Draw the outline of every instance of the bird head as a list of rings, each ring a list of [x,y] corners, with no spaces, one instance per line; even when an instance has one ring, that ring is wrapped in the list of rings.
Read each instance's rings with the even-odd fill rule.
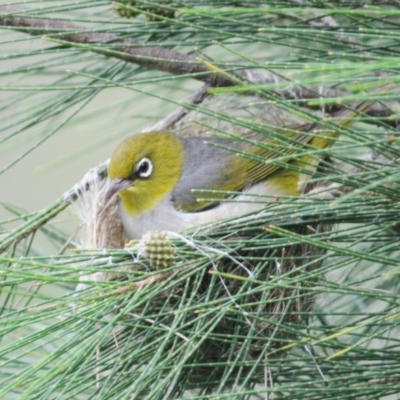
[[[180,139],[172,133],[161,131],[139,134],[129,137],[119,144],[112,154],[108,168],[110,183],[106,193],[106,199],[110,197],[117,192],[128,215],[134,216],[151,210],[173,190],[181,176],[184,164],[184,148]]]

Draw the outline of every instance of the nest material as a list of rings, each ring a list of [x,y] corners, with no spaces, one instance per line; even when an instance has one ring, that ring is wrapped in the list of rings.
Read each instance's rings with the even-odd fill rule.
[[[306,326],[307,316],[314,304],[314,295],[306,289],[315,283],[312,278],[304,279],[304,275],[319,267],[323,250],[307,245],[297,245],[289,247],[263,250],[245,249],[232,256],[210,257],[210,264],[199,266],[196,259],[184,261],[176,249],[175,271],[157,274],[157,280],[135,281],[141,296],[147,297],[145,303],[132,308],[121,324],[122,328],[100,349],[100,353],[108,354],[123,348],[136,359],[143,348],[142,363],[150,365],[161,346],[163,355],[160,359],[160,363],[172,357],[174,361],[162,366],[162,377],[172,372],[175,365],[184,359],[184,366],[178,373],[177,385],[185,380],[187,387],[198,388],[207,382],[217,385],[224,376],[227,384],[243,382],[251,371],[252,382],[264,382],[264,369],[272,359],[281,360],[285,352],[280,350],[292,342]],[[311,234],[309,227],[297,228],[296,233]],[[141,377],[141,370],[132,365],[132,373]],[[126,292],[127,299],[138,295],[131,289]],[[230,245],[240,243],[239,235]],[[171,237],[171,244],[176,244],[176,239]]]
[[[306,327],[308,315],[314,305],[314,295],[306,289],[315,283],[312,278],[304,279],[303,276],[320,267],[324,249],[305,244],[263,249],[253,249],[244,243],[249,239],[245,235],[260,234],[263,226],[256,226],[258,218],[253,217],[253,230],[235,233],[231,238],[208,241],[208,232],[194,244],[187,236],[182,252],[182,241],[178,235],[164,233],[147,236],[129,250],[140,258],[140,263],[127,267],[127,277],[135,277],[135,271],[145,273],[157,268],[170,267],[168,272],[135,279],[135,286],[131,286],[125,291],[126,301],[140,289],[141,296],[149,296],[144,305],[134,306],[121,322],[121,326],[100,349],[100,354],[118,353],[121,348],[131,349],[132,354],[144,349],[143,358],[145,364],[151,364],[154,354],[148,351],[156,342],[155,353],[161,342],[164,349],[164,358],[168,358],[175,347],[180,346],[186,349],[175,355],[178,363],[188,353],[192,352],[185,361],[185,367],[180,371],[177,383],[185,381],[188,387],[199,388],[206,382],[217,385],[224,376],[227,384],[244,381],[251,372],[253,382],[259,383],[265,381],[264,368],[273,359],[280,360],[285,353],[279,350],[285,347]],[[108,206],[111,212],[104,214],[97,232],[98,238],[103,244],[108,237],[113,245],[118,244],[112,232],[117,232],[117,239],[125,245],[122,227],[118,222],[118,201],[116,196]],[[293,227],[295,234],[306,235],[315,233],[315,229],[327,230],[331,227],[309,226],[304,223]],[[97,273],[94,280],[125,279],[121,274]],[[198,258],[204,259],[204,254],[208,254],[210,258],[207,265],[199,265]],[[166,377],[173,369],[169,364],[163,371]],[[274,240],[274,234],[265,232],[266,239]],[[185,254],[191,249],[198,254],[192,257]],[[242,246],[244,248],[233,253],[229,250]],[[195,350],[185,342],[192,342],[197,346]],[[132,365],[132,373],[142,373]],[[216,309],[210,313],[206,304]],[[281,276],[288,284],[281,284]],[[121,286],[129,285],[123,280]],[[171,268],[172,258],[176,262]],[[164,242],[160,248],[160,239]],[[169,259],[163,259],[163,254]]]

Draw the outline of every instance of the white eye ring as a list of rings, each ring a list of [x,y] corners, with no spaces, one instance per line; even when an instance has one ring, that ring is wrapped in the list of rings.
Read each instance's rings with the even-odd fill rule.
[[[148,178],[152,174],[153,168],[152,162],[147,158],[143,158],[137,163],[136,168],[137,173],[140,178]]]

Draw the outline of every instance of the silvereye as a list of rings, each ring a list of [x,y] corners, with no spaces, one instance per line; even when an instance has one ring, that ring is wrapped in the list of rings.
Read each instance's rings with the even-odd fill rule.
[[[150,230],[181,231],[188,228],[226,218],[236,216],[257,210],[265,206],[253,195],[264,195],[272,197],[300,195],[304,186],[305,176],[301,169],[313,172],[321,156],[304,155],[300,158],[294,156],[309,149],[323,149],[332,145],[338,133],[319,130],[316,134],[312,134],[318,128],[313,124],[302,126],[302,131],[288,130],[281,135],[285,140],[267,138],[260,134],[247,134],[244,141],[211,137],[195,137],[183,138],[166,131],[157,131],[138,134],[127,138],[113,151],[108,168],[110,183],[105,197],[118,193],[121,200],[120,205],[121,218],[128,238],[137,239]],[[233,201],[222,202],[223,194],[212,194],[213,201],[203,202],[196,201],[200,195],[193,189],[241,192]],[[349,125],[355,112],[347,111],[347,116],[341,120],[340,125]],[[362,103],[357,106],[359,111],[368,108],[372,104]],[[290,163],[296,168],[286,168],[281,165]],[[240,153],[247,153],[256,157],[243,157]],[[262,158],[266,162],[261,162],[253,158]],[[276,162],[283,155],[284,161]]]

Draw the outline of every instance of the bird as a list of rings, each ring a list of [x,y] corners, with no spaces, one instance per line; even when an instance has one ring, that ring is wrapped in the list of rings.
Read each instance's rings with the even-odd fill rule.
[[[235,135],[196,137],[181,137],[170,131],[152,131],[129,136],[117,146],[111,156],[108,166],[109,184],[104,198],[108,199],[115,195],[119,196],[120,217],[128,239],[139,239],[149,231],[166,231],[181,232],[187,229],[260,210],[272,198],[279,198],[287,196],[299,196],[304,190],[308,175],[314,171],[322,157],[318,152],[331,146],[340,133],[320,126],[314,122],[295,128],[281,128],[281,133],[268,138],[262,133],[249,133],[238,139]],[[354,116],[370,107],[371,103],[367,101],[358,104],[351,110],[342,110],[339,125],[348,127],[354,120]],[[199,200],[201,190],[209,192],[210,199]],[[265,202],[261,201],[258,196],[265,196]]]

